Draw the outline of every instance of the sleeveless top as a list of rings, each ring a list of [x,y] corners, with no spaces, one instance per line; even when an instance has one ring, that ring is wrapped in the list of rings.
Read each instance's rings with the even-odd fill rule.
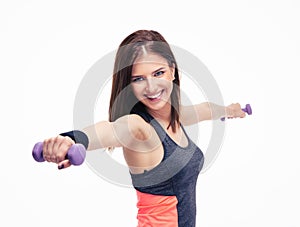
[[[138,201],[137,205],[138,209],[138,226],[149,226],[156,227],[160,226],[185,227],[195,227],[196,217],[196,185],[198,176],[204,164],[204,156],[202,152],[192,140],[188,136],[182,126],[181,126],[188,140],[188,145],[184,147],[179,146],[176,142],[171,139],[161,125],[148,113],[135,113],[139,115],[154,128],[160,139],[164,150],[164,155],[160,164],[150,170],[140,174],[134,174],[130,173],[133,185],[137,192]]]

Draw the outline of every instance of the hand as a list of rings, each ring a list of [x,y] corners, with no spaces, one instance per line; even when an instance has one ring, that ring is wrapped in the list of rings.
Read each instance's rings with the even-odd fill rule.
[[[71,164],[69,160],[65,158],[69,149],[75,142],[69,137],[68,136],[64,137],[59,135],[60,136],[50,138],[43,141],[43,156],[46,161],[51,162],[58,164],[58,168],[60,169],[69,167]]]
[[[226,118],[230,118],[228,119],[235,118],[243,118],[247,115],[246,114],[242,109],[240,104],[239,103],[235,103],[233,104],[232,104],[226,107],[225,112],[226,110]]]

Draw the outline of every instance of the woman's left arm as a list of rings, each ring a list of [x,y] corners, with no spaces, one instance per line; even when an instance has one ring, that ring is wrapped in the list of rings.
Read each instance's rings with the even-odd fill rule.
[[[241,118],[245,117],[245,113],[242,109],[239,103],[229,104],[231,105],[225,106],[221,106],[214,103],[209,102],[205,102],[199,104],[187,106],[181,106],[181,121],[183,125],[190,125],[195,124],[202,121],[209,120],[215,120],[223,118],[221,117],[232,118]]]

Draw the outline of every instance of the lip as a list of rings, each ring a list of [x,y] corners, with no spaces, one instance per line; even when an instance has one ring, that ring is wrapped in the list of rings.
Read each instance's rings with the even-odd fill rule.
[[[143,95],[149,100],[152,101],[156,101],[160,99],[164,91],[165,90],[161,90],[162,91],[155,93],[151,94],[147,94]]]

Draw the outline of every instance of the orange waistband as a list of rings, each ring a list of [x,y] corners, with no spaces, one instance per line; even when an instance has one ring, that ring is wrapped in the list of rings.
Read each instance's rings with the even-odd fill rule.
[[[138,227],[177,227],[178,225],[178,215],[176,206],[178,202],[176,196],[169,196],[155,195],[139,192],[141,191],[136,191],[138,200],[137,204],[138,212],[137,216],[138,222]]]

